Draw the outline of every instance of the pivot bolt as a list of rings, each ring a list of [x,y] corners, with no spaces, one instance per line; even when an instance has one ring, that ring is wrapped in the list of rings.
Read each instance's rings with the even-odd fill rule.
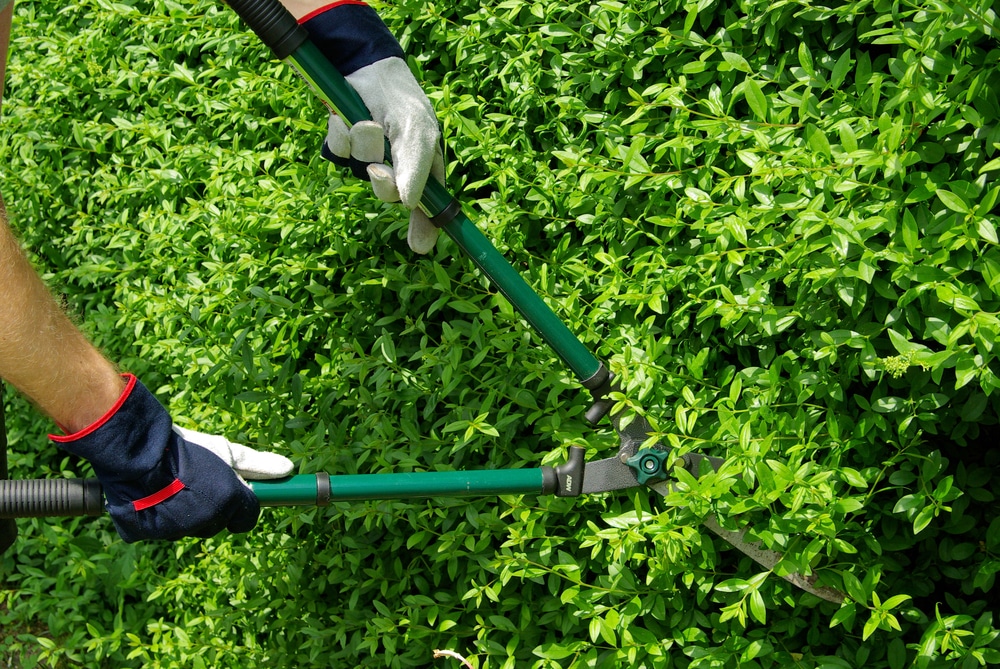
[[[636,471],[636,478],[641,484],[645,484],[651,480],[657,480],[666,478],[666,463],[669,453],[668,451],[654,448],[641,450],[627,460],[626,463]]]

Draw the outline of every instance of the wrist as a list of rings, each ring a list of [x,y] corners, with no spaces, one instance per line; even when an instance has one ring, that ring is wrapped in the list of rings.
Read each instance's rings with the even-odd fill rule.
[[[80,365],[76,370],[66,370],[59,382],[60,388],[56,393],[51,391],[35,399],[39,405],[56,423],[64,433],[71,434],[79,432],[101,419],[118,402],[126,388],[129,375],[122,375],[109,363],[101,358],[102,365]]]
[[[173,438],[172,421],[167,411],[152,394],[132,374],[123,377],[125,387],[110,407],[106,407],[102,415],[81,429],[66,435],[50,435],[50,438],[66,450],[88,460],[103,483],[131,479],[153,469],[163,456],[163,451]]]
[[[65,435],[49,435],[57,443],[66,443],[78,440],[94,432],[110,420],[118,411],[131,394],[137,382],[136,376],[130,374],[116,375],[113,380],[107,378],[104,383],[98,382],[99,389],[96,396],[86,401],[84,406],[74,412],[74,416],[65,422],[57,421]]]

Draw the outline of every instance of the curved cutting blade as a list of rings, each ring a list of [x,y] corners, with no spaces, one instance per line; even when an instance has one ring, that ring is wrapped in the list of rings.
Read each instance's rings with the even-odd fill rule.
[[[621,414],[611,417],[620,439],[620,449],[617,457],[586,463],[582,490],[583,494],[635,488],[641,486],[634,470],[624,462],[635,454],[653,430],[647,421],[642,416],[635,416],[629,424],[622,428]],[[760,542],[750,541],[745,538],[747,528],[737,531],[726,530],[720,526],[716,517],[712,516],[701,521],[709,530],[770,571],[782,560],[782,554],[762,546]],[[816,586],[816,576],[805,576],[796,572],[779,576],[797,587],[824,600],[839,604],[844,601],[845,595],[836,589],[824,586]],[[694,453],[689,453],[683,456],[684,467],[696,477],[700,474],[702,461],[706,461],[717,471],[723,463],[723,459]],[[672,491],[672,484],[664,480],[649,483],[648,486],[664,497]]]
[[[760,542],[750,541],[745,538],[748,527],[735,532],[721,527],[715,515],[703,519],[702,523],[710,530],[738,550],[772,572],[775,567],[782,559],[782,553],[764,547]],[[820,598],[835,603],[842,603],[845,597],[844,593],[829,587],[816,585],[816,576],[805,576],[797,572],[779,576],[799,588]],[[688,452],[684,457],[685,468],[695,476],[699,476],[701,460],[708,460],[716,471],[723,464],[723,459]],[[672,492],[673,485],[665,481],[660,481],[649,486],[664,497]]]
[[[766,568],[772,571],[782,558],[782,553],[765,548],[758,542],[752,542],[745,539],[746,528],[739,531],[726,530],[720,526],[715,516],[711,516],[703,519],[703,524],[714,533],[725,540],[738,550]],[[843,602],[845,595],[836,589],[825,586],[816,586],[816,575],[807,577],[795,572],[781,577],[799,588],[827,601],[839,604]]]

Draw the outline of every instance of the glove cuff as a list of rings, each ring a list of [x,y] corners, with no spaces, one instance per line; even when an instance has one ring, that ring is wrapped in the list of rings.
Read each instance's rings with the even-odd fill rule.
[[[172,420],[166,410],[133,374],[125,374],[126,386],[121,396],[105,415],[86,428],[70,435],[48,435],[51,439],[69,452],[89,460],[99,478],[106,480],[127,480],[143,474],[154,468],[163,456],[162,449],[154,444],[166,448],[172,433]]]
[[[323,7],[301,18],[298,22],[308,31],[310,39],[342,75],[346,76],[377,61],[392,57],[404,58],[401,46],[372,8],[360,0],[339,0]]]

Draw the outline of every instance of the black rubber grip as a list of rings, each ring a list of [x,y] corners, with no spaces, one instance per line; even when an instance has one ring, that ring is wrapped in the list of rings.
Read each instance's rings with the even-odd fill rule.
[[[0,380],[0,480],[5,480],[8,474],[6,449],[7,443],[5,428],[4,411],[4,388],[2,380]],[[15,542],[17,535],[17,528],[13,519],[0,519],[0,554],[2,554]]]
[[[288,57],[308,39],[308,33],[278,0],[227,0],[227,2],[268,47],[272,50],[278,59],[283,60]]]
[[[90,516],[100,515],[104,512],[103,493],[99,482],[95,479],[36,479],[34,480],[0,480],[0,518]]]

